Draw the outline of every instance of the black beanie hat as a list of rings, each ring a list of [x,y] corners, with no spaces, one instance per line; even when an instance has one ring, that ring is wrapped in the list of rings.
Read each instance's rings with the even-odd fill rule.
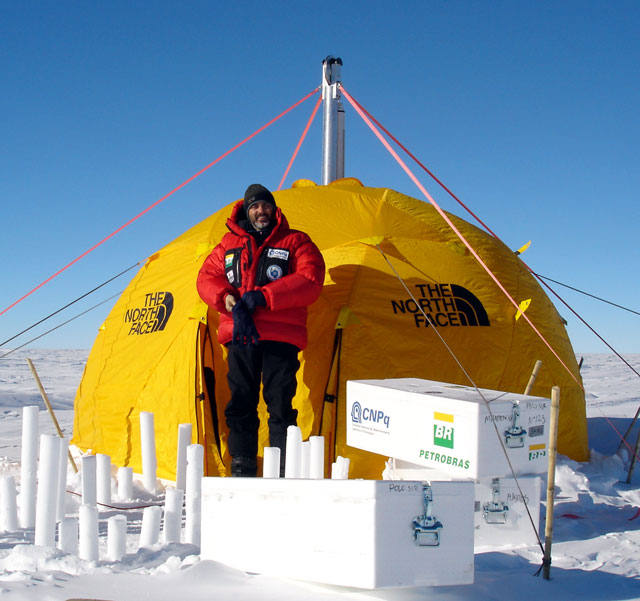
[[[247,189],[244,196],[244,202],[243,206],[246,214],[248,214],[249,207],[253,204],[260,201],[267,202],[276,207],[276,202],[271,192],[265,187],[260,184],[251,184]]]

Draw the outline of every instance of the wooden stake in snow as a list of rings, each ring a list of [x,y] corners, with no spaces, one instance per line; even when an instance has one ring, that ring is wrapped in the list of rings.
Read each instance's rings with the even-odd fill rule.
[[[60,427],[46,392],[43,386],[31,359],[27,358],[26,360],[37,384],[42,398],[45,404],[53,422],[59,437],[64,439],[64,435]],[[68,452],[68,457],[74,471],[74,473],[78,473],[78,469],[70,450]]]
[[[545,541],[543,563],[543,579],[550,580],[551,553],[553,524],[554,497],[555,481],[555,471],[557,451],[557,429],[560,391],[559,387],[554,386],[552,389],[551,400],[551,409],[549,431],[549,442],[548,447],[549,455],[547,485],[546,515],[545,534]]]
[[[527,385],[524,392],[525,395],[529,395],[537,378],[537,376],[543,361],[537,360],[535,364],[531,375]]]
[[[637,440],[636,438],[635,448],[632,455],[628,472],[628,475],[626,481],[627,484],[630,484],[632,477],[637,457],[640,450],[640,432],[639,430]]]

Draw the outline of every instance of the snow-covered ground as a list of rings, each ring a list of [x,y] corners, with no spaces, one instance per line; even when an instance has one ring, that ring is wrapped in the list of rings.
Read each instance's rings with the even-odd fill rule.
[[[585,355],[582,371],[587,393],[587,406],[592,457],[589,463],[579,463],[560,457],[557,470],[552,579],[548,581],[532,576],[542,561],[539,547],[502,549],[476,555],[474,585],[367,591],[318,585],[239,572],[210,561],[201,561],[194,546],[184,544],[158,545],[152,548],[138,549],[142,510],[128,510],[127,556],[120,562],[87,562],[53,549],[33,546],[33,530],[0,533],[0,600],[63,600],[80,597],[124,601],[173,601],[179,596],[192,601],[209,599],[260,600],[390,599],[398,601],[429,600],[564,601],[599,601],[640,600],[640,466],[634,473],[631,484],[626,484],[629,461],[629,451],[616,452],[620,441],[616,432],[624,433],[640,404],[640,379],[614,355]],[[71,350],[27,351],[16,352],[0,360],[0,475],[9,474],[19,480],[22,406],[36,404],[41,407],[40,433],[55,433],[25,358],[32,358],[64,432],[70,436],[73,422],[73,399],[88,352]],[[106,519],[116,512],[109,510],[100,512],[101,531],[106,530]],[[640,355],[630,355],[625,358],[640,372]],[[78,496],[68,495],[67,510],[77,509]],[[70,477],[70,490],[79,490],[78,476]],[[140,488],[136,488],[140,501],[150,500]],[[101,557],[105,556],[106,540],[101,536]],[[629,438],[635,443],[640,424]]]

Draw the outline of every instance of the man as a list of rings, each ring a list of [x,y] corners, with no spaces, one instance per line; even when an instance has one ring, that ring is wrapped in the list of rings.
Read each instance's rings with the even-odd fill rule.
[[[232,458],[231,469],[232,476],[255,476],[257,472],[258,431],[259,423],[257,410],[261,379],[263,386],[263,394],[269,414],[268,420],[270,445],[281,449],[281,471],[284,464],[287,427],[296,424],[297,411],[291,407],[296,388],[296,374],[299,367],[298,353],[307,343],[306,319],[308,306],[318,298],[324,282],[325,265],[321,253],[306,233],[291,229],[270,191],[259,183],[247,187],[243,200],[236,203],[227,222],[228,232],[204,262],[197,280],[198,293],[205,302],[220,313],[218,336],[219,342],[228,346],[228,381],[232,396],[224,412],[229,431],[228,446]]]

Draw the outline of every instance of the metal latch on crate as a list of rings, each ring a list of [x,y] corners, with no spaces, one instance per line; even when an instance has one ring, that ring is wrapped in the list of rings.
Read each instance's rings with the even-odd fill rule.
[[[514,402],[512,409],[512,422],[511,427],[504,432],[505,436],[505,445],[509,448],[521,448],[525,446],[525,438],[527,431],[519,425],[520,410],[518,402]]]
[[[492,481],[492,501],[483,504],[483,517],[488,524],[506,524],[509,507],[504,502],[500,500],[500,482],[499,478],[494,478]]]
[[[433,497],[431,487],[427,485],[423,485],[423,495],[424,513],[414,518],[412,523],[413,531],[413,538],[416,544],[420,546],[439,546],[440,542],[440,532],[442,528],[442,524],[437,518],[432,515],[432,511]]]

